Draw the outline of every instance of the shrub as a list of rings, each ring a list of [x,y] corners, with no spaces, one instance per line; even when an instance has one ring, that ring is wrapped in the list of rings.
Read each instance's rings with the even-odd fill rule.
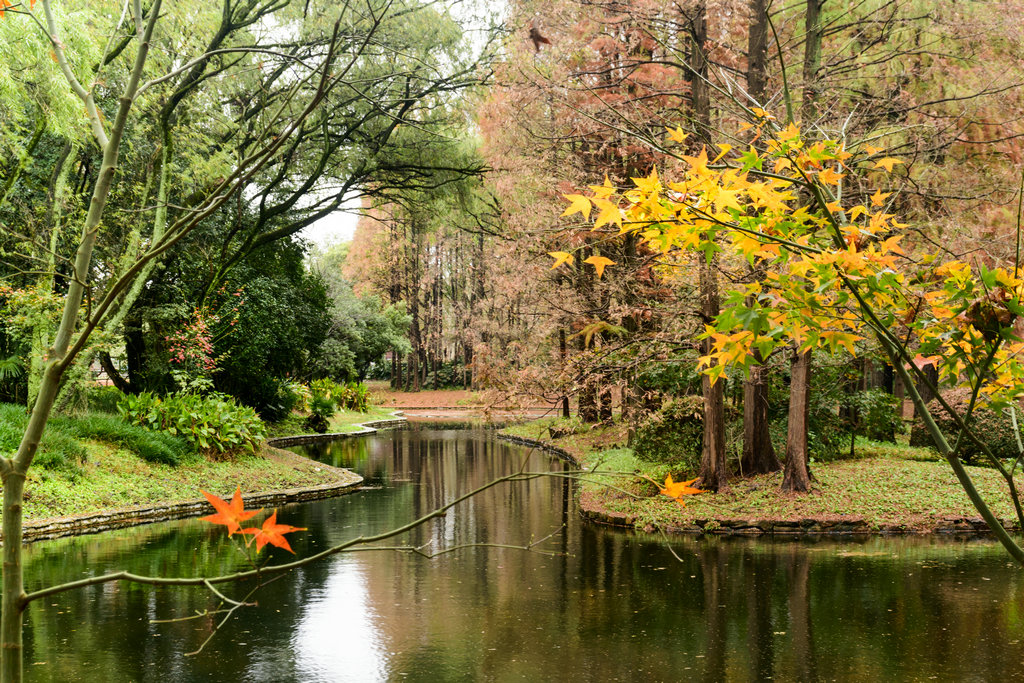
[[[63,430],[60,425],[49,424],[45,430],[33,463],[49,470],[64,470],[74,474],[80,472],[80,465],[86,461],[87,453],[83,445],[72,435]],[[10,456],[17,450],[27,423],[28,416],[23,406],[3,403],[0,407],[0,454]]]
[[[118,414],[117,404],[125,396],[119,389],[113,386],[91,386],[86,393],[88,411],[110,414],[114,415]]]
[[[569,418],[559,418],[547,427],[551,438],[556,439],[571,435],[585,433],[590,430],[591,425],[582,421],[577,415]]]
[[[291,412],[299,398],[291,389],[288,383],[269,376],[264,376],[249,382],[243,387],[234,387],[231,392],[235,399],[245,405],[253,408],[263,420],[270,422],[280,421]]]
[[[320,396],[332,401],[339,410],[354,410],[360,412],[367,412],[369,393],[367,388],[363,383],[350,382],[344,385],[339,384],[328,378],[324,378],[311,381],[309,390],[312,397]]]
[[[364,413],[367,412],[369,404],[369,394],[368,389],[365,384],[353,382],[349,382],[342,390],[340,398],[336,398],[336,405],[343,410],[353,410]]]
[[[185,439],[164,432],[154,431],[132,424],[117,416],[98,414],[90,414],[77,418],[60,417],[52,419],[50,424],[81,439],[93,439],[117,445],[137,453],[143,460],[176,466],[195,451]]]
[[[1004,459],[1017,458],[1019,451],[1010,415],[988,409],[975,407],[971,417],[967,422],[977,436],[983,440],[997,458]],[[954,421],[939,404],[937,400],[933,400],[927,406],[941,432],[951,446],[954,446],[959,430]],[[971,394],[965,387],[943,394],[947,402],[959,415],[965,415]],[[916,416],[911,433],[910,446],[935,446],[921,419]],[[980,458],[985,459],[982,451],[965,437],[960,449],[960,457],[964,462],[971,463]],[[1018,412],[1018,430],[1022,425],[1021,413]]]
[[[284,386],[295,398],[295,402],[293,405],[293,409],[303,412],[308,412],[310,408],[310,402],[312,398],[312,394],[310,389],[307,385],[294,381],[285,381]]]
[[[265,436],[265,425],[252,408],[241,406],[229,397],[218,394],[203,396],[188,394],[174,394],[162,399],[147,392],[134,396],[126,396],[118,405],[118,410],[129,421],[155,431],[163,431],[175,436],[180,435],[205,455],[228,454],[244,449],[254,452]]]
[[[304,423],[306,427],[317,433],[326,433],[329,426],[329,420],[334,414],[334,409],[335,405],[332,399],[326,396],[314,394],[310,406],[311,413]]]
[[[896,433],[903,432],[904,428],[899,399],[881,389],[870,389],[856,392],[845,397],[843,404],[846,408],[856,410],[856,418],[853,426],[857,434],[872,440],[894,442]]]
[[[703,442],[703,399],[698,396],[685,396],[674,399],[666,404],[661,410],[648,416],[638,427],[634,443],[634,452],[640,460],[655,464],[668,465],[674,472],[696,472],[699,468]]]

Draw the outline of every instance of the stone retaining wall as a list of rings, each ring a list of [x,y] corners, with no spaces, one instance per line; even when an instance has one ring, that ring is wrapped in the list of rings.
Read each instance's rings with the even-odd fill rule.
[[[279,448],[336,440],[356,436],[362,436],[374,433],[380,428],[394,427],[408,423],[404,416],[391,419],[372,421],[359,424],[364,428],[357,431],[336,433],[315,434],[299,435],[267,439],[267,444]]]

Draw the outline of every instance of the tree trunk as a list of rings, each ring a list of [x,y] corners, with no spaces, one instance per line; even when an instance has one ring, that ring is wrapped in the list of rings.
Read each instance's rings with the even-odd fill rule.
[[[600,419],[598,404],[598,394],[596,386],[590,381],[585,381],[584,385],[579,393],[578,406],[578,414],[581,421],[585,423],[592,424],[597,423]]]
[[[705,374],[702,378],[702,389],[704,404],[704,423],[703,446],[699,482],[700,487],[709,490],[718,491],[726,487],[728,476],[725,443],[725,430],[724,381],[720,379],[712,385],[710,377]],[[701,255],[700,275],[701,313],[704,320],[709,323],[718,315],[720,308],[715,258],[710,263]],[[711,339],[704,339],[701,343],[701,352],[705,355],[711,352]]]
[[[801,113],[803,124],[806,128],[816,120],[818,113],[818,100],[820,93],[819,72],[821,68],[821,57],[823,30],[820,18],[821,10],[824,0],[807,0],[806,4],[805,27],[805,50],[803,68],[804,86]]]
[[[765,368],[760,364],[761,360],[756,352],[757,364],[751,368],[750,377],[743,384],[743,418],[744,440],[741,461],[741,471],[744,476],[773,472],[782,468],[782,464],[777,457],[770,436],[768,414],[768,386],[765,380]]]
[[[766,0],[749,0],[749,7],[748,60],[746,77],[747,85],[747,92],[752,105],[764,108],[766,103],[768,22]]]
[[[691,96],[691,105],[696,135],[697,139],[706,144],[711,144],[710,105],[710,89],[708,79],[708,60],[705,47],[708,39],[707,32],[707,16],[706,1],[700,0],[693,9],[693,13],[689,18],[691,47],[689,57]]]
[[[118,162],[121,141],[142,74],[156,20],[160,13],[160,0],[153,3],[145,30],[141,32],[135,62],[107,139],[101,142],[103,156],[73,264],[73,277],[69,281],[62,314],[37,397],[15,457],[0,459],[0,479],[3,485],[2,531],[3,535],[2,560],[2,606],[0,610],[0,679],[7,683],[21,682],[23,673],[23,614],[25,610],[22,557],[24,482],[37,450],[59,389],[63,373],[72,365],[76,351],[70,344],[78,322],[100,224]]]
[[[782,490],[788,492],[806,492],[810,489],[811,476],[808,465],[808,432],[809,398],[811,367],[811,351],[794,351],[791,363],[791,380],[785,469]]]
[[[599,417],[602,422],[609,422],[613,419],[612,390],[607,388],[600,392],[599,397]]]
[[[114,365],[108,352],[99,352],[98,357],[101,366],[115,387],[125,394],[132,394],[136,393],[127,380],[122,376]]]

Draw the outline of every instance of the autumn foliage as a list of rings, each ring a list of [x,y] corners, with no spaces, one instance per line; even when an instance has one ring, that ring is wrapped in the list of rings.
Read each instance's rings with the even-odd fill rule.
[[[246,539],[246,548],[253,541],[256,545],[256,553],[260,552],[265,545],[269,544],[294,553],[288,541],[283,535],[307,529],[278,523],[276,510],[258,527],[242,528],[240,524],[259,514],[263,510],[246,511],[239,486],[235,492],[230,503],[206,491],[200,491],[216,510],[215,514],[200,518],[212,524],[227,526],[229,536],[236,534],[254,537],[250,540]]]

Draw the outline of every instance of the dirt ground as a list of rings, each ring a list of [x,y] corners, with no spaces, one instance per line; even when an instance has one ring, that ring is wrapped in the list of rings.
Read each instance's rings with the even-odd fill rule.
[[[372,404],[401,411],[408,417],[434,417],[457,418],[482,417],[541,416],[553,410],[553,405],[510,405],[499,402],[495,403],[493,397],[485,396],[483,392],[460,389],[424,390],[417,392],[393,391],[386,381],[371,381],[366,383],[370,390]]]

